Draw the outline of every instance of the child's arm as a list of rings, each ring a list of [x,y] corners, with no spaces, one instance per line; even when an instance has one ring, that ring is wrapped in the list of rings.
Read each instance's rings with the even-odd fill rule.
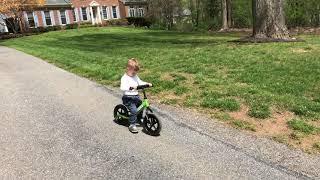
[[[152,86],[152,84],[147,82],[142,81],[137,75],[138,84],[141,85],[147,85]]]

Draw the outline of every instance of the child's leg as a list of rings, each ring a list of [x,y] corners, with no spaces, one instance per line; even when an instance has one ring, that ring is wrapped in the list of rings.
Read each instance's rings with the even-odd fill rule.
[[[136,103],[136,107],[138,108],[142,103],[142,102],[139,96],[138,96],[135,103]],[[140,121],[142,117],[142,113],[138,114],[137,115],[137,120],[140,124]]]
[[[134,125],[136,123],[137,117],[137,107],[135,101],[136,103],[136,100],[134,96],[133,97],[125,96],[122,98],[123,100],[124,105],[128,108],[130,112],[130,116],[129,119],[130,125]]]

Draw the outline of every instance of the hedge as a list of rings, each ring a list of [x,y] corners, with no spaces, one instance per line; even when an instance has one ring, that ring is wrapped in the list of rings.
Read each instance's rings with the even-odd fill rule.
[[[152,24],[153,23],[149,20],[143,17],[127,17],[127,20],[129,25],[133,25],[137,27],[147,27],[149,28]]]

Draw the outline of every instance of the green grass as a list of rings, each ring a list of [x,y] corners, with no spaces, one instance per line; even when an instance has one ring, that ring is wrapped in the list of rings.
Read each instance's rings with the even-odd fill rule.
[[[314,143],[313,146],[313,148],[320,152],[320,142],[316,143]]]
[[[249,122],[238,120],[236,120],[232,122],[235,127],[239,129],[249,130],[252,131],[256,131],[255,126],[249,123]]]
[[[320,128],[314,127],[316,126],[311,125],[306,122],[302,120],[297,119],[293,119],[293,120],[288,121],[288,126],[292,129],[298,132],[300,132],[308,135],[311,134],[315,134],[320,132]]]
[[[140,76],[145,80],[154,83],[156,87],[150,90],[153,95],[159,94],[158,99],[169,104],[179,103],[186,106],[219,109],[225,111],[238,111],[241,104],[248,106],[250,116],[258,118],[266,118],[271,116],[271,109],[291,111],[304,119],[315,120],[320,120],[320,36],[302,36],[307,42],[289,43],[245,44],[232,43],[228,41],[240,38],[244,34],[232,33],[217,34],[185,33],[114,27],[116,28],[90,28],[47,33],[39,35],[0,42],[1,45],[12,47],[44,59],[72,72],[97,81],[105,85],[118,86],[120,78],[124,72],[124,67],[128,58],[134,57],[139,58],[143,66]],[[173,99],[160,94],[170,94],[177,97]]]

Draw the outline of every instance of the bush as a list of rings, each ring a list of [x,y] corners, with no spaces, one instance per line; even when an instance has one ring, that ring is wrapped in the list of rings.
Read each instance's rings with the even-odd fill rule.
[[[2,36],[9,35],[9,32],[0,32],[0,38]]]
[[[117,26],[127,26],[129,24],[127,19],[114,19],[112,20],[108,20],[107,23],[108,25]]]
[[[183,21],[181,22],[176,24],[176,28],[178,31],[187,32],[192,32],[194,29],[193,24],[189,22]]]
[[[1,34],[0,36],[0,40],[10,39],[13,38],[17,38],[22,37],[26,35],[30,35],[28,34]]]
[[[46,28],[48,27],[39,27],[37,28],[36,28],[38,33],[42,33],[50,31]]]
[[[153,23],[149,20],[143,17],[127,17],[128,25],[133,25],[137,27],[146,27],[150,28],[150,27],[152,24]]]
[[[78,28],[78,24],[74,23],[76,24],[67,24],[65,27],[65,29],[77,29]]]
[[[53,30],[55,31],[60,30],[63,28],[60,26],[53,26]]]

